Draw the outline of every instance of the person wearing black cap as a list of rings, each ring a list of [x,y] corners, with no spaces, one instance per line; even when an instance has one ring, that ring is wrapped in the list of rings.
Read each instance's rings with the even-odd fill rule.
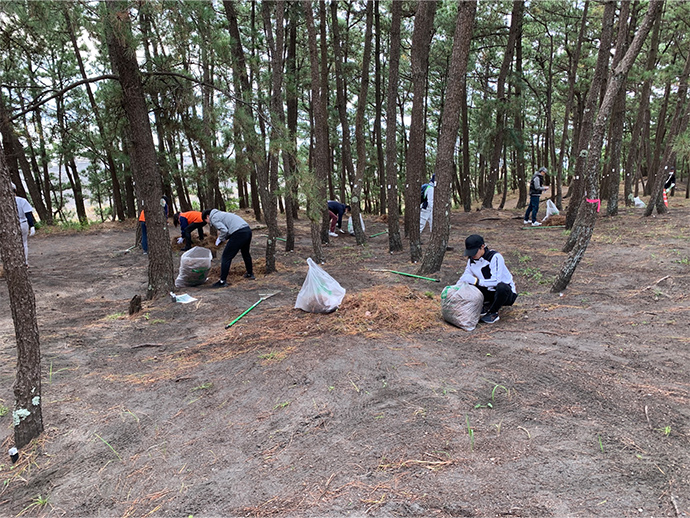
[[[486,323],[496,323],[499,319],[498,312],[501,307],[513,305],[518,296],[512,275],[508,269],[501,254],[486,247],[483,237],[479,235],[471,235],[465,241],[465,250],[464,255],[468,257],[467,267],[457,283],[465,282],[475,286],[484,294],[484,304],[480,321]]]
[[[530,203],[525,214],[523,224],[527,225],[530,224],[530,212],[531,214],[531,226],[539,226],[542,224],[537,221],[537,215],[539,208],[540,196],[544,191],[548,190],[548,186],[543,186],[544,175],[547,171],[546,167],[541,167],[533,177],[530,183],[529,193],[530,195]]]

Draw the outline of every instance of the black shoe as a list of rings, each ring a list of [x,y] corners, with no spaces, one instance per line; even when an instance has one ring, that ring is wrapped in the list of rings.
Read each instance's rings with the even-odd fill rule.
[[[255,276],[254,275],[249,273],[245,273],[244,276],[244,278],[252,280],[255,280]]]
[[[480,321],[486,323],[490,324],[499,321],[499,315],[496,313],[489,313],[481,317]]]
[[[215,288],[222,288],[227,287],[227,282],[222,280],[219,280],[210,287]]]
[[[482,317],[486,315],[488,313],[491,306],[490,304],[484,304],[481,311],[480,316]]]

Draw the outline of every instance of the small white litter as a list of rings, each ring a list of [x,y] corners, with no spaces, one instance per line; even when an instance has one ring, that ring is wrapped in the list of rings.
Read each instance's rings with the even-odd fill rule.
[[[180,303],[186,304],[199,300],[186,294],[181,294],[177,295],[170,291],[170,295],[173,301],[179,303]]]

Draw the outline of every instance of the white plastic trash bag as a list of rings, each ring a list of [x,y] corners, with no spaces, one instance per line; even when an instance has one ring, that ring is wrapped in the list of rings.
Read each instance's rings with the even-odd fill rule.
[[[208,273],[211,267],[212,254],[210,250],[202,247],[197,246],[184,253],[181,257],[178,277],[176,279],[175,284],[176,288],[196,286],[203,284],[208,278]]]
[[[635,197],[634,200],[634,204],[635,208],[644,208],[646,207],[646,203],[642,201],[639,197]]]
[[[354,227],[353,224],[352,217],[351,215],[348,219],[348,223],[347,225],[348,231],[350,235],[355,235]],[[363,218],[360,212],[359,216],[362,229],[363,233],[365,230],[365,226]]]
[[[546,208],[546,215],[544,219],[545,219],[553,215],[557,215],[559,214],[559,210],[557,208],[555,204],[552,200],[548,199],[547,201]]]
[[[320,267],[309,257],[307,260],[309,267],[306,278],[299,293],[295,304],[295,308],[308,312],[317,313],[329,313],[336,310],[343,300],[346,290],[324,270]]]
[[[454,285],[444,287],[441,297],[442,316],[444,320],[466,331],[472,331],[476,326],[480,318],[484,297],[481,291],[477,288],[465,282]]]

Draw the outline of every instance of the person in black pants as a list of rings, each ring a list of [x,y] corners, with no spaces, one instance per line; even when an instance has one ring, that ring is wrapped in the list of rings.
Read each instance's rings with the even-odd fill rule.
[[[527,225],[530,224],[530,212],[531,214],[531,226],[539,226],[542,224],[537,221],[537,215],[539,208],[540,196],[544,191],[548,190],[548,186],[543,186],[544,175],[547,171],[546,167],[541,167],[533,177],[530,183],[529,191],[530,199],[530,203],[525,214],[523,224]]]
[[[221,257],[221,265],[220,280],[211,286],[217,288],[227,287],[227,278],[232,260],[240,251],[243,258],[246,270],[244,277],[250,279],[255,279],[253,272],[253,264],[250,252],[250,248],[252,237],[252,232],[247,222],[240,217],[232,213],[225,212],[214,209],[202,211],[202,220],[218,230],[218,237],[216,241],[216,247],[223,241],[227,241]]]

